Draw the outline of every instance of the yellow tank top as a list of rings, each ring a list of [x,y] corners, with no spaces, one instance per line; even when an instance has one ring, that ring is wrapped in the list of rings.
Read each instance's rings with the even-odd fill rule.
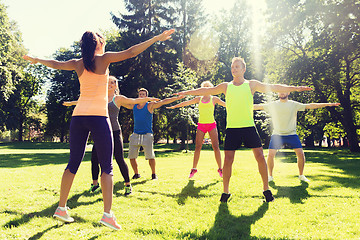
[[[83,72],[79,78],[80,86],[80,96],[77,104],[73,112],[73,116],[108,116],[108,79],[109,75],[107,70],[107,74],[98,74],[88,71],[85,68]]]
[[[245,80],[245,82],[239,86],[236,86],[231,82],[228,84],[225,98],[226,100],[227,124],[226,128],[241,128],[255,126],[253,116],[253,96],[249,85],[249,81]]]
[[[210,96],[210,101],[205,103],[201,100],[203,100],[203,97],[200,99],[198,107],[199,111],[199,119],[198,123],[206,124],[213,123],[215,122],[214,117],[214,107],[213,98],[214,97]]]

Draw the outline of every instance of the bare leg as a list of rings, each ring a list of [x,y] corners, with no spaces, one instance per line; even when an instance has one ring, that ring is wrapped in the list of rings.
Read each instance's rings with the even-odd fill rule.
[[[68,196],[73,182],[75,175],[76,174],[71,173],[69,169],[66,169],[63,174],[61,183],[60,194],[59,206],[61,207],[65,207],[67,202]]]
[[[218,167],[218,169],[222,169],[221,156],[219,145],[218,137],[218,133],[217,128],[215,128],[209,132],[210,138],[211,138],[212,146],[212,147],[214,151],[215,157]]]
[[[136,174],[140,173],[138,171],[138,165],[136,159],[137,158],[133,159],[130,159],[130,162],[132,167],[135,174]]]
[[[305,156],[304,152],[302,148],[298,148],[293,150],[295,151],[297,158],[297,162],[299,171],[299,175],[303,175],[304,167],[305,163],[306,159],[305,161]]]
[[[258,164],[258,169],[262,179],[263,183],[263,190],[265,191],[269,189],[268,181],[268,177],[267,166],[263,152],[263,148],[261,147],[257,148],[253,148],[252,150],[255,158]]]
[[[275,149],[269,149],[268,157],[267,158],[267,162],[269,174],[269,176],[273,176],[274,162],[274,161],[276,154],[277,150]]]
[[[153,175],[154,173],[155,175],[155,168],[156,164],[155,159],[149,159],[149,161],[148,159],[150,167]]]
[[[197,130],[196,137],[195,146],[195,150],[193,160],[193,168],[195,168],[196,169],[197,167],[200,155],[200,152],[203,144],[203,140],[205,135],[205,133],[200,130]]]
[[[232,172],[232,166],[234,159],[235,154],[235,150],[225,150],[225,156],[223,170],[223,189],[224,193],[230,193],[229,189],[229,185]]]
[[[105,173],[102,173],[101,178],[101,183],[102,191],[104,206],[104,212],[109,213],[110,213],[111,208],[112,204],[113,188],[113,176]]]

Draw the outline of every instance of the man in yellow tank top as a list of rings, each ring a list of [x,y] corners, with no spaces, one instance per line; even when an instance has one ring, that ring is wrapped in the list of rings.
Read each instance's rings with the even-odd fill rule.
[[[229,186],[233,163],[236,150],[243,144],[247,147],[252,149],[255,158],[258,164],[259,171],[263,184],[263,193],[267,202],[273,201],[274,199],[270,190],[269,190],[267,166],[264,156],[260,138],[255,127],[253,116],[253,94],[256,92],[282,92],[305,91],[311,90],[311,87],[295,86],[291,86],[276,84],[268,84],[260,82],[256,80],[247,80],[243,77],[246,70],[246,64],[243,58],[236,57],[232,59],[231,70],[233,78],[232,82],[224,82],[212,88],[199,88],[194,90],[190,90],[177,93],[179,95],[210,95],[225,94],[226,99],[227,122],[225,142],[224,146],[225,156],[223,170],[223,193],[220,199],[221,202],[227,202],[230,196]]]

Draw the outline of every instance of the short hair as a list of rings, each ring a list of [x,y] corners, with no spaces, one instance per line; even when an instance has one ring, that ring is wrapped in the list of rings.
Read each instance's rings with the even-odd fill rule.
[[[214,87],[214,85],[209,81],[205,81],[201,83],[201,87],[203,88],[204,87]]]
[[[138,89],[138,93],[142,91],[146,92],[146,96],[148,96],[148,94],[149,94],[147,89],[143,88],[139,88],[141,89]]]
[[[246,69],[246,64],[244,59],[240,57],[235,57],[232,59],[232,63],[237,62],[235,61],[240,61],[242,65],[243,68]]]

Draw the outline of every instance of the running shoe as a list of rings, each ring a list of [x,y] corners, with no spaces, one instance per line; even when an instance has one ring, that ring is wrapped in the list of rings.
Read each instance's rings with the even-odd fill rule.
[[[67,209],[68,211],[69,209],[68,207],[62,208],[64,207],[58,207],[55,212],[53,216],[54,217],[64,222],[70,223],[75,221],[74,220],[74,219],[68,215]]]
[[[156,174],[152,174],[152,180],[154,180],[158,179]]]
[[[309,180],[303,175],[299,175],[299,180],[301,181],[308,182],[311,180]]]
[[[131,194],[132,193],[132,189],[131,185],[127,185],[129,186],[125,186],[125,191],[124,195],[126,196]]]
[[[104,213],[102,219],[101,218],[100,223],[106,226],[115,230],[120,230],[121,228],[121,227],[118,223],[117,225],[116,219],[113,213],[111,212],[110,214]]]
[[[93,193],[97,192],[101,190],[100,186],[98,183],[97,185],[91,184],[91,188],[90,188],[89,192],[93,192]]]
[[[133,174],[135,175],[131,178],[133,179],[137,179],[141,177],[140,174]]]
[[[192,168],[190,173],[189,178],[192,178],[195,174],[196,172],[197,174],[197,169],[193,168]]]
[[[263,192],[264,197],[265,195],[266,202],[273,202],[274,200],[274,198],[270,190],[269,189]]]
[[[268,176],[268,182],[273,182],[274,180],[275,179],[271,176]]]
[[[222,178],[223,176],[222,169],[220,168],[216,171],[218,171],[220,177]]]
[[[231,194],[229,193],[222,193],[220,200],[220,201],[224,203],[228,202],[229,197],[230,199]]]

